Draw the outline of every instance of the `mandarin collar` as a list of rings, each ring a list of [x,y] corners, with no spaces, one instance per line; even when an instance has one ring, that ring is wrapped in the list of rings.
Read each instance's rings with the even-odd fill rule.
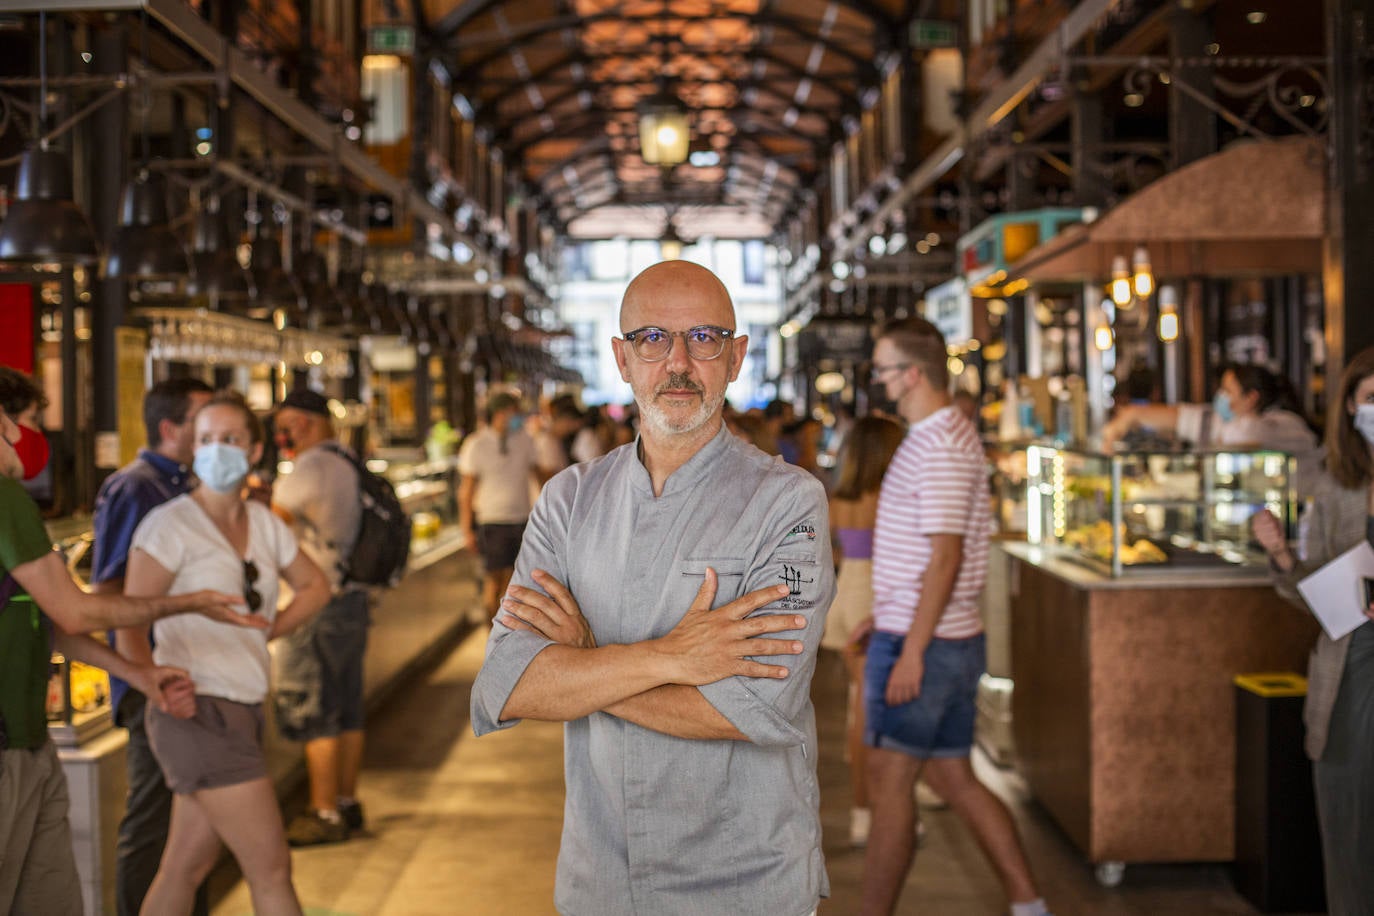
[[[734,437],[722,419],[720,428],[715,436],[707,442],[680,467],[673,472],[665,482],[663,492],[657,499],[668,498],[680,492],[686,492],[711,470],[713,463],[722,457]],[[649,496],[653,496],[652,478],[640,457],[641,439],[637,436],[632,448],[626,448],[626,460],[634,463],[630,476],[636,488]]]

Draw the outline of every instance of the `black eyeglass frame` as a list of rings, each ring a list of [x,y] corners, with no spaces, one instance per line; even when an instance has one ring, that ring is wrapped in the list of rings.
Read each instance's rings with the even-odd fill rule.
[[[256,613],[261,609],[263,602],[263,595],[253,586],[259,577],[259,572],[253,561],[245,558],[243,562],[244,574],[245,579],[243,593],[245,603],[249,609],[250,613]]]
[[[735,330],[710,325],[700,325],[681,331],[669,331],[656,326],[646,326],[622,333],[620,339],[630,344],[636,356],[643,362],[661,362],[671,355],[674,339],[680,337],[684,340],[688,355],[693,360],[707,361],[719,358],[730,341],[734,339]],[[720,335],[719,346],[715,353],[709,356],[699,355],[693,352],[692,339],[689,335],[703,331],[709,331]],[[668,347],[661,356],[647,357],[643,355],[640,348],[644,343],[641,336],[651,332],[655,332],[664,335],[668,341]]]

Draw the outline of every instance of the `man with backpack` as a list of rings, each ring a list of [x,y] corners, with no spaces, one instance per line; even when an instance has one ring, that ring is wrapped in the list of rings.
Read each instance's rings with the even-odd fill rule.
[[[369,621],[368,585],[350,577],[350,561],[364,515],[362,468],[352,454],[337,442],[328,400],[317,392],[299,387],[284,398],[275,416],[276,439],[284,454],[294,462],[291,472],[277,480],[272,495],[272,508],[291,526],[302,548],[328,576],[334,596],[313,621],[283,638],[275,659],[275,706],[278,729],[287,739],[305,742],[310,810],[292,820],[286,832],[293,847],[339,842],[364,826],[363,809],[355,797],[364,743],[363,664]]]

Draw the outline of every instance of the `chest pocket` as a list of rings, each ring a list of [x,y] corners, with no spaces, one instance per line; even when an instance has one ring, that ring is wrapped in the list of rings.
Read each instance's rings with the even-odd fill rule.
[[[678,565],[679,572],[692,596],[699,590],[708,567],[715,570],[717,577],[717,592],[712,606],[717,607],[743,596],[748,565],[746,561],[735,558],[701,558],[681,561]]]

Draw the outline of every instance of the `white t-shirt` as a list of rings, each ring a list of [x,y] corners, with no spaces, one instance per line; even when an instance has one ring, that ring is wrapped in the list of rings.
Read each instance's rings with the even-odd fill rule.
[[[562,470],[568,466],[568,461],[562,443],[558,437],[548,430],[543,430],[534,437],[536,459],[539,469],[549,475]]]
[[[326,575],[332,589],[338,591],[342,582],[341,559],[351,555],[361,520],[360,486],[356,469],[347,459],[322,444],[307,449],[296,456],[291,473],[279,478],[273,489],[273,502],[288,510],[293,517],[292,529],[306,553]]]
[[[242,703],[259,703],[268,695],[270,663],[266,631],[213,621],[197,613],[184,613],[154,622],[154,661],[188,670],[198,693]],[[168,593],[174,595],[209,589],[241,596],[246,590],[245,564],[202,508],[187,493],[152,510],[139,525],[133,537],[132,549],[140,549],[175,576]],[[252,588],[263,597],[258,612],[270,621],[276,616],[279,573],[293,562],[299,548],[287,525],[266,507],[250,500],[247,504],[249,529],[247,557],[259,571]]]
[[[520,524],[527,520],[531,510],[530,486],[532,470],[536,467],[535,447],[531,437],[522,430],[508,433],[503,446],[501,437],[492,427],[485,427],[471,434],[463,443],[459,451],[458,466],[460,474],[477,479],[473,510],[477,524]]]

